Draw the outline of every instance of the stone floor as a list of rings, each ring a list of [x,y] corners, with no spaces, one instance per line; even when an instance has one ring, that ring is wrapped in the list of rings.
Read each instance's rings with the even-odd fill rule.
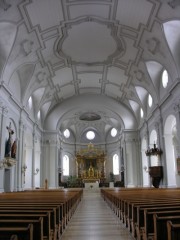
[[[126,228],[124,226],[117,218],[111,210],[103,200],[100,195],[100,189],[85,189],[84,192],[82,201],[79,206],[69,223],[60,240],[131,240],[133,239]]]

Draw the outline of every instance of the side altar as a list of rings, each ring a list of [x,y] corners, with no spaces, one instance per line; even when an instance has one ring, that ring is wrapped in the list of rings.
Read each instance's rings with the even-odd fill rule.
[[[97,148],[91,143],[89,143],[87,147],[87,148],[80,149],[76,154],[76,161],[78,173],[78,177],[81,181],[87,185],[90,183],[94,183],[98,184],[105,181],[105,169],[106,155],[102,149],[98,148]]]

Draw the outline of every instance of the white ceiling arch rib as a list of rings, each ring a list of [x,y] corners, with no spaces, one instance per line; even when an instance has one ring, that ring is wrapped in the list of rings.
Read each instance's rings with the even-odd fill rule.
[[[132,129],[137,128],[137,123],[133,113],[122,104],[120,104],[114,100],[105,96],[101,96],[94,94],[85,94],[87,95],[82,95],[74,97],[65,101],[62,103],[57,105],[54,109],[49,112],[48,116],[45,122],[45,129],[52,130],[56,130],[61,123],[61,118],[68,112],[70,113],[77,110],[77,113],[81,108],[81,111],[88,111],[88,109],[92,109],[93,105],[97,111],[107,111],[109,108],[109,111],[114,112],[121,118],[125,129]]]

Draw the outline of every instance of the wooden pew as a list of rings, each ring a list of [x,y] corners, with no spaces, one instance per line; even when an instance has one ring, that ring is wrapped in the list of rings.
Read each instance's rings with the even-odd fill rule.
[[[0,194],[0,213],[7,211],[7,207],[9,210],[9,205],[12,211],[19,211],[26,211],[26,214],[31,211],[40,211],[43,207],[47,212],[48,208],[52,212],[50,215],[50,219],[51,233],[53,230],[53,239],[56,239],[60,237],[60,235],[70,219],[82,197],[82,190],[78,190],[68,191],[30,191],[26,192],[10,193]]]
[[[10,208],[4,209],[0,209],[0,213],[3,214],[3,213],[5,214],[11,212],[9,213],[22,214],[40,214],[38,215],[45,214],[49,214],[48,222],[46,222],[46,226],[47,224],[49,225],[48,228],[50,228],[50,238],[52,238],[51,236],[53,236],[55,228],[56,230],[55,221],[55,212],[54,214],[53,210],[49,210],[41,209],[38,210],[34,209],[26,209],[25,207],[25,209],[9,207]]]
[[[179,240],[180,238],[180,223],[177,223],[173,220],[169,221],[167,221],[167,234],[168,240]]]
[[[23,219],[25,218],[19,219],[0,219],[0,226],[3,227],[26,227],[30,224],[34,225],[33,226],[33,239],[43,240],[43,217],[41,217],[37,219]]]
[[[173,206],[172,207],[172,203],[161,201],[163,202],[154,202],[147,204],[147,203],[133,206],[135,211],[133,217],[131,224],[135,227],[135,232],[133,236],[137,236],[138,240],[139,239],[143,236],[146,236],[149,235],[147,234],[152,232],[153,227],[152,222],[153,224],[153,213],[151,212],[160,211],[171,210],[175,209],[176,210],[180,210],[180,206],[179,202],[174,202]]]
[[[180,224],[180,215],[177,211],[177,213],[172,213],[172,212],[167,215],[161,214],[163,213],[159,214],[155,213],[153,216],[154,224],[154,235],[153,239],[156,240],[166,240],[168,239],[167,222],[168,220],[173,221]]]
[[[49,224],[48,228],[50,229],[50,233],[51,239],[57,239],[58,227],[56,213],[56,209],[51,207],[39,207],[33,206],[35,207],[27,206],[14,206],[12,205],[7,207],[3,206],[0,205],[0,213],[4,213],[8,212],[15,213],[34,214],[34,213],[38,214],[49,213],[49,216],[48,223],[45,222],[46,226]],[[47,220],[43,220],[45,221]]]
[[[62,228],[61,224],[62,218],[62,210],[63,204],[58,205],[55,203],[56,204],[50,203],[44,204],[38,203],[40,204],[34,203],[28,203],[24,202],[20,203],[8,203],[0,202],[0,212],[2,208],[3,209],[21,209],[42,210],[40,209],[47,210],[53,210],[53,214],[51,217],[52,228],[56,229],[55,230],[54,235],[56,236],[60,236],[62,232]],[[55,236],[54,238],[56,238]]]
[[[7,212],[1,213],[0,211],[0,220],[2,221],[11,219],[14,220],[22,219],[26,221],[27,219],[30,223],[32,220],[36,220],[40,218],[41,216],[43,219],[43,239],[52,239],[51,233],[50,222],[50,214],[48,213],[41,214],[35,213],[37,214],[19,213],[13,213]]]
[[[126,226],[132,234],[132,235],[138,239],[141,239],[147,235],[142,233],[144,232],[146,217],[144,221],[144,208],[155,208],[158,212],[158,208],[162,208],[161,210],[163,211],[163,206],[166,210],[169,206],[169,208],[174,207],[174,209],[180,209],[180,189],[160,189],[156,190],[138,189],[130,189],[124,190],[118,189],[102,190],[102,196],[115,213]]]
[[[0,239],[5,240],[9,240],[13,234],[14,235],[15,235],[19,238],[17,239],[24,240],[33,240],[33,225],[31,224],[29,224],[25,227],[0,227]]]

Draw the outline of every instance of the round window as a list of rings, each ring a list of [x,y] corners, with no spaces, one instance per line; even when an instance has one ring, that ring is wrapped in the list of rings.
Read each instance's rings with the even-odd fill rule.
[[[111,131],[111,136],[114,137],[117,135],[117,129],[116,128],[112,128]]]
[[[70,131],[67,129],[66,129],[63,134],[64,134],[65,139],[66,138],[69,138],[70,136]]]
[[[95,138],[95,134],[94,131],[88,131],[86,134],[86,138],[89,140],[93,140]]]

